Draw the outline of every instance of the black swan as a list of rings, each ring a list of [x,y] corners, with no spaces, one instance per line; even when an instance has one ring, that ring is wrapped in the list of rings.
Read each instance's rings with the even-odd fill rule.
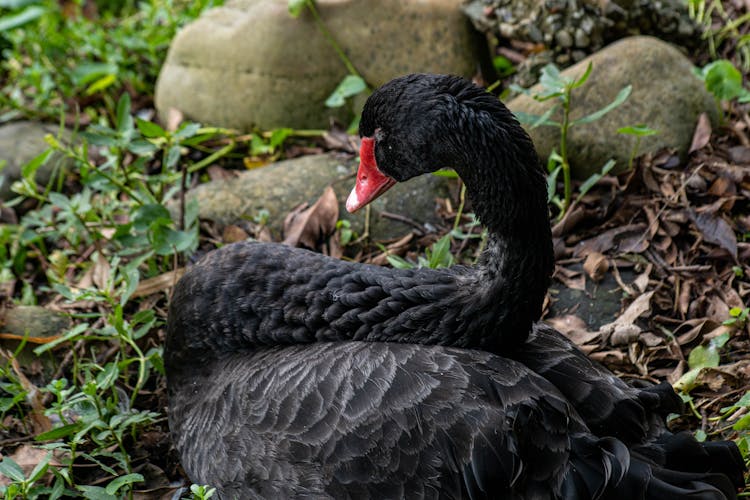
[[[492,233],[480,265],[442,270],[395,270],[338,261],[310,252],[272,244],[240,243],[212,252],[189,270],[176,286],[170,307],[165,358],[168,382],[170,428],[185,469],[192,481],[216,485],[222,498],[732,498],[744,466],[732,442],[702,446],[688,436],[666,433],[660,416],[678,405],[670,388],[632,389],[592,362],[554,330],[532,323],[538,318],[553,263],[543,176],[531,141],[506,108],[496,98],[458,77],[412,74],[387,83],[367,100],[359,129],[363,138],[360,172],[347,208],[357,209],[394,183],[447,165],[455,168],[464,180],[477,213]]]

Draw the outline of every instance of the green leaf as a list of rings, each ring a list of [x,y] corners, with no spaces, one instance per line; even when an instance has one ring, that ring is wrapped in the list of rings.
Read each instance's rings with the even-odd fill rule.
[[[415,267],[412,263],[406,260],[399,256],[393,255],[387,255],[386,258],[391,265],[393,267],[397,269],[411,269]]]
[[[742,417],[734,424],[732,428],[737,431],[743,431],[749,429],[750,429],[750,414],[747,414]]]
[[[695,431],[695,437],[696,441],[701,442],[705,442],[707,437],[706,432],[701,429],[699,429]]]
[[[80,423],[76,422],[77,423],[68,424],[37,435],[35,438],[36,441],[53,441],[61,439],[69,436],[77,432],[81,428]]]
[[[361,77],[349,74],[345,77],[334,91],[325,102],[326,106],[331,107],[341,107],[345,102],[346,98],[359,94],[367,89],[367,85]]]
[[[193,122],[188,122],[182,124],[174,134],[173,136],[177,141],[181,141],[192,137],[202,128],[201,124]]]
[[[166,163],[166,167],[170,169],[175,167],[181,155],[180,150],[181,149],[179,145],[173,145],[168,149],[165,162]]]
[[[704,67],[703,72],[706,89],[710,92],[717,98],[723,100],[730,100],[743,94],[742,79],[742,75],[738,69],[728,60],[719,60],[711,63]]]
[[[577,199],[581,199],[602,177],[610,172],[616,163],[615,159],[609,159],[601,169],[600,173],[596,173],[590,176],[587,180],[583,182],[579,188],[579,193]]]
[[[299,16],[304,8],[307,0],[288,0],[288,10],[291,16],[295,18],[299,17]]]
[[[562,170],[562,166],[558,164],[550,173],[547,178],[547,196],[548,202],[552,201],[556,194],[557,184],[557,179],[559,174]]]
[[[632,90],[632,85],[628,85],[621,89],[620,91],[612,102],[600,109],[588,115],[571,122],[571,125],[590,123],[599,119],[623,103],[629,96]]]
[[[96,63],[86,62],[80,64],[73,69],[71,76],[75,85],[86,85],[94,81],[109,75],[116,75],[118,71],[118,67],[116,64],[108,63]]]
[[[0,17],[0,32],[7,31],[21,26],[35,20],[43,15],[47,12],[47,9],[39,6],[29,6],[19,13]]]
[[[136,124],[139,130],[144,137],[151,138],[159,138],[167,136],[167,132],[159,125],[150,121],[144,120],[136,117]]]
[[[90,85],[86,88],[85,93],[87,95],[92,95],[96,93],[104,90],[110,87],[116,83],[117,79],[115,74],[108,74],[96,80]]]
[[[548,109],[544,114],[538,117],[535,121],[530,124],[530,128],[533,129],[541,125],[558,125],[558,123],[554,121],[549,120],[549,118],[558,108],[558,104],[555,104]]]
[[[0,473],[13,481],[17,482],[21,482],[25,480],[25,477],[22,468],[14,461],[9,457],[6,456],[0,463]]]
[[[570,88],[573,89],[580,87],[585,84],[591,74],[593,65],[590,61],[587,68],[581,77],[570,85]]]
[[[545,90],[541,95],[543,97],[551,97],[555,94],[561,94],[565,92],[565,88],[569,81],[563,77],[557,67],[553,64],[549,63],[542,68],[539,82]]]
[[[33,177],[37,170],[48,161],[54,150],[49,149],[35,157],[23,166],[21,170],[21,174],[23,178],[28,178]]]
[[[30,474],[28,480],[31,483],[38,481],[44,474],[47,471],[52,454],[48,452],[43,459],[36,465]]]
[[[689,353],[688,364],[691,369],[698,369],[708,367],[715,367],[719,365],[720,357],[717,349],[710,345],[708,346],[697,346]]]
[[[458,174],[453,169],[449,169],[445,168],[446,169],[442,169],[432,172],[432,175],[438,177],[454,179],[458,179]]]
[[[122,134],[132,131],[134,126],[131,114],[131,101],[130,96],[127,92],[123,92],[118,102],[116,110],[116,129]]]
[[[640,137],[654,135],[659,133],[659,131],[651,128],[644,124],[639,124],[635,125],[629,126],[619,128],[616,132],[627,135],[631,135]]]
[[[107,485],[105,490],[107,494],[114,495],[118,492],[121,487],[125,485],[132,484],[138,482],[143,482],[144,480],[143,475],[136,473],[131,473],[117,478],[112,481]]]
[[[77,484],[76,488],[83,493],[84,498],[91,500],[117,500],[117,496],[107,493],[106,489],[98,486],[78,485]]]

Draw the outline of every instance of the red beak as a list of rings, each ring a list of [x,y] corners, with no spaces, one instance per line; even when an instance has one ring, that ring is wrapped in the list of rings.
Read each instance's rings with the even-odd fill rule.
[[[396,183],[394,179],[384,174],[378,169],[374,152],[375,139],[368,137],[363,137],[361,141],[360,154],[360,163],[357,174],[356,183],[347,200],[346,206],[347,211],[351,213],[370,203],[386,191]]]

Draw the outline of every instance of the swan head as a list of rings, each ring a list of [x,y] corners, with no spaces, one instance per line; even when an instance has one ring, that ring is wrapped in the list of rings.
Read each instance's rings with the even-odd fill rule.
[[[446,167],[457,168],[465,155],[463,151],[465,136],[482,127],[482,120],[492,122],[492,111],[499,107],[504,108],[497,98],[469,81],[457,76],[424,74],[411,74],[394,79],[377,89],[368,99],[363,109],[359,130],[361,139],[360,160],[356,183],[346,203],[347,211],[353,212],[373,201],[396,183]]]

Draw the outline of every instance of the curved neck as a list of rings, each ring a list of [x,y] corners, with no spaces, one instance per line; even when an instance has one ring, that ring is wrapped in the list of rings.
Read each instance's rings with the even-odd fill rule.
[[[500,116],[471,129],[461,131],[463,142],[460,155],[454,159],[454,167],[464,182],[476,215],[489,231],[487,246],[481,257],[474,276],[476,293],[466,300],[486,301],[486,307],[495,311],[495,319],[486,327],[491,328],[499,326],[514,333],[513,338],[522,338],[541,315],[544,299],[554,267],[554,256],[546,195],[546,179],[531,140],[507,109],[502,108]]]

